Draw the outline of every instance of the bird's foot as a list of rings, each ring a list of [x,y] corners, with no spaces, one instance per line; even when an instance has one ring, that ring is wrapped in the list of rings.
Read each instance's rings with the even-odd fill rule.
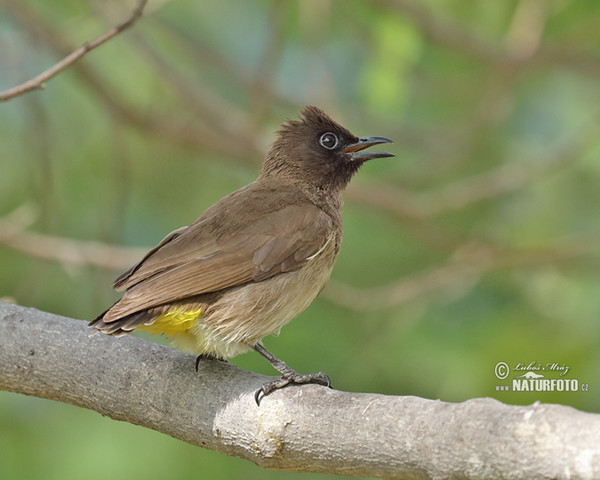
[[[260,405],[261,398],[268,395],[274,391],[295,383],[296,385],[312,383],[322,385],[331,388],[331,382],[329,377],[323,372],[318,372],[310,374],[299,374],[293,370],[288,368],[279,379],[268,383],[264,385],[255,392],[254,397],[257,405]]]
[[[201,354],[196,357],[195,364],[195,371],[198,372],[199,366],[200,361],[205,359],[216,360],[221,361],[225,363],[228,363],[226,359],[220,358],[219,357],[208,354]]]

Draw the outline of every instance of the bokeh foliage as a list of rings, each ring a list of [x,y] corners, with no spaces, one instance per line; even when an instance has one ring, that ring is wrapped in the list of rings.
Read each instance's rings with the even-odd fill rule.
[[[559,0],[498,1],[334,0],[274,1],[211,0],[150,2],[143,19],[131,30],[112,40],[48,83],[46,89],[0,104],[0,298],[89,321],[117,297],[109,284],[118,271],[100,266],[39,258],[49,238],[127,246],[152,246],[171,230],[192,221],[218,198],[253,180],[276,126],[306,104],[320,105],[358,135],[384,135],[394,139],[397,158],[374,161],[363,168],[346,194],[344,244],[330,284],[321,297],[278,337],[265,340],[268,347],[300,371],[325,370],[339,389],[400,395],[409,394],[453,402],[487,395],[508,403],[552,402],[600,412],[600,246],[600,144],[598,132],[600,103],[600,3]],[[0,392],[0,478],[188,478],[194,474],[218,478],[290,478],[299,474],[263,471],[247,462],[186,445],[173,439],[66,405]],[[0,89],[8,88],[42,71],[73,49],[127,16],[134,2],[6,0],[0,8]],[[590,392],[516,393],[496,391],[495,365],[500,361],[568,365],[568,377],[590,385]],[[232,361],[243,367],[272,375],[269,365],[250,353]]]

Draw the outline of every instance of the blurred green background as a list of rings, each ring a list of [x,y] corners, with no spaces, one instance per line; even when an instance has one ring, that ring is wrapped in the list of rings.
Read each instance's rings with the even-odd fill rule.
[[[113,278],[139,257],[134,247],[152,247],[170,230],[189,223],[223,195],[255,179],[263,155],[279,124],[307,103],[320,106],[358,135],[385,135],[396,141],[390,148],[398,157],[367,163],[346,192],[344,243],[330,284],[314,304],[277,337],[266,339],[266,346],[300,372],[327,371],[337,389],[460,401],[486,395],[514,405],[548,401],[600,413],[600,157],[600,34],[600,2],[526,0],[487,2],[450,0],[150,1],[140,22],[49,82],[46,88],[0,104],[0,298],[89,321],[118,297],[109,287]],[[190,446],[161,434],[104,418],[93,411],[0,391],[0,479],[209,478],[327,478],[323,475],[265,471],[246,461]],[[134,1],[4,0],[0,7],[0,89],[9,88],[41,72],[75,48],[128,17]],[[511,382],[496,379],[493,367],[502,360],[508,364],[557,363],[571,368],[566,377],[590,384],[589,392],[514,393],[495,390]],[[234,364],[270,375],[274,372],[258,355],[249,354],[233,359]]]

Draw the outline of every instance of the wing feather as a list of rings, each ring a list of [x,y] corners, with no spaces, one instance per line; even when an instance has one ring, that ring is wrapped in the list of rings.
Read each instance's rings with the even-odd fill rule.
[[[125,296],[109,310],[102,320],[107,323],[146,309],[185,298],[237,286],[252,281],[262,281],[274,275],[300,268],[314,255],[321,250],[331,237],[333,225],[331,217],[313,204],[307,202],[256,213],[254,221],[228,210],[226,219],[219,215],[210,215],[210,210],[192,226],[172,232],[138,264],[120,277],[116,282],[118,289],[126,289]],[[232,218],[247,221],[232,222]]]

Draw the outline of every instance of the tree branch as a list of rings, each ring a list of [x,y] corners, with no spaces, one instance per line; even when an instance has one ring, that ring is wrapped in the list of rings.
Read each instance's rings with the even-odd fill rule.
[[[192,444],[248,459],[266,468],[396,478],[424,479],[461,478],[469,479],[492,478],[528,479],[564,478],[579,479],[600,478],[600,416],[557,405],[508,406],[489,398],[475,399],[456,404],[418,398],[342,392],[315,385],[285,388],[263,399],[259,408],[254,402],[253,392],[269,378],[218,361],[202,360],[198,374],[194,370],[194,357],[135,337],[114,338],[101,335],[89,336],[90,331],[84,322],[0,302],[0,389],[52,399],[95,410],[102,414],[159,431]]]
[[[32,90],[44,88],[46,82],[91,51],[133,25],[138,18],[142,15],[147,0],[140,0],[129,18],[123,22],[92,41],[85,44],[39,75],[19,85],[7,90],[0,92],[0,102],[8,100],[26,93]]]

